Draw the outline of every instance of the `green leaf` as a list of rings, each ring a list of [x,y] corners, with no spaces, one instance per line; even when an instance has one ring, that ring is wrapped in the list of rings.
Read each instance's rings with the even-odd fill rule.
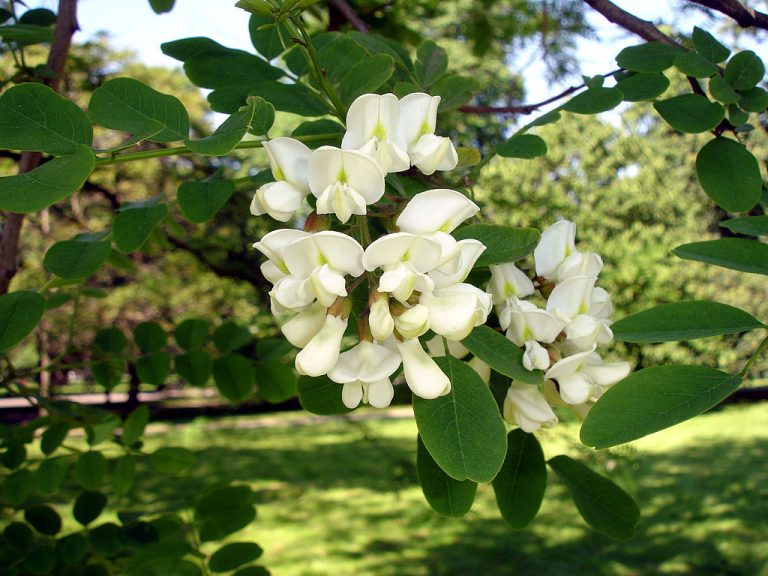
[[[3,465],[12,470],[16,469],[23,464],[27,457],[26,446],[20,442],[16,442],[9,445],[2,457],[2,461]]]
[[[552,110],[540,116],[532,121],[526,125],[526,128],[548,125],[554,123],[555,123],[561,119],[561,114],[556,110]]]
[[[444,49],[430,40],[425,40],[417,49],[417,57],[414,68],[414,74],[422,87],[427,88],[444,75],[447,70],[448,62],[448,57]]]
[[[581,429],[581,439],[584,444],[600,449],[625,443],[680,423],[706,411],[717,405],[739,387],[741,380],[739,376],[702,366],[671,365],[647,368],[634,373],[607,390],[590,411]]]
[[[3,531],[3,536],[6,542],[12,546],[12,547],[24,550],[28,549],[34,541],[35,537],[34,533],[28,525],[22,522],[15,521],[8,524]]]
[[[189,450],[179,447],[163,447],[158,449],[150,455],[151,464],[160,472],[169,475],[181,475],[185,473],[195,464],[196,458],[195,454]]]
[[[96,348],[105,353],[114,355],[118,355],[124,350],[127,345],[127,339],[121,329],[114,327],[101,329],[96,334],[94,338],[94,344]]]
[[[180,376],[191,385],[197,387],[202,387],[206,385],[210,378],[213,368],[213,358],[209,353],[203,350],[193,350],[175,358],[174,363],[175,369]]]
[[[96,272],[107,259],[111,251],[111,244],[106,241],[90,242],[75,240],[56,242],[46,253],[43,260],[44,266],[52,273],[62,278],[69,279],[77,279],[89,276]]]
[[[300,403],[303,409],[314,414],[325,415],[342,414],[350,412],[350,409],[345,406],[342,401],[342,385],[334,382],[325,376],[319,377],[299,376],[297,387]]]
[[[693,30],[692,39],[695,50],[702,56],[713,63],[719,63],[725,61],[730,54],[730,50],[723,45],[710,33],[700,28],[695,26]]]
[[[543,382],[543,373],[539,370],[529,371],[523,367],[522,361],[523,355],[523,350],[508,339],[504,335],[485,325],[474,327],[472,333],[460,342],[474,355],[482,360],[499,373],[519,381],[532,384],[539,384]]]
[[[122,442],[124,446],[130,446],[136,443],[142,436],[149,421],[149,410],[146,405],[142,405],[133,410],[124,420],[122,428]]]
[[[164,384],[170,372],[171,362],[171,358],[170,354],[164,351],[160,351],[138,358],[136,362],[136,369],[139,380],[143,383],[159,386]]]
[[[242,507],[251,506],[253,501],[253,493],[250,487],[246,485],[229,485],[214,489],[202,495],[197,501],[195,505],[195,515],[198,520],[203,520],[208,517],[217,514],[223,510]]]
[[[229,49],[209,38],[203,37],[192,37],[168,42],[160,44],[160,48],[163,53],[173,58],[183,62],[205,52],[227,52]]]
[[[234,542],[226,545],[218,549],[211,557],[208,562],[209,567],[212,572],[225,572],[233,570],[260,557],[263,553],[262,548],[255,543],[251,542]]]
[[[714,128],[723,120],[725,113],[724,109],[720,104],[710,101],[705,97],[698,94],[686,94],[655,102],[654,107],[664,120],[674,128],[685,133],[698,133],[705,132]]]
[[[747,272],[768,275],[768,245],[754,240],[735,238],[722,238],[722,239],[684,244],[673,249],[672,253],[683,259],[699,261],[731,269]]]
[[[717,137],[706,144],[699,152],[696,159],[697,178],[708,196],[724,209],[733,212],[749,210],[757,204],[762,190],[762,178],[759,165],[755,157],[742,144],[729,138]]]
[[[470,479],[479,482],[490,482],[501,468],[506,452],[506,431],[495,401],[489,389],[472,368],[455,358],[450,356],[434,359],[450,380],[452,388],[450,393],[435,399],[427,400],[414,396],[413,405],[418,430],[426,448],[437,463],[448,475],[456,480]]]
[[[119,416],[105,410],[98,410],[97,414],[88,418],[85,428],[87,437],[87,441],[89,445],[94,446],[107,440],[112,440],[116,429],[120,426],[121,420]]]
[[[184,217],[192,223],[203,223],[209,221],[226,203],[235,191],[235,184],[229,180],[217,180],[215,181],[191,182],[183,182],[177,191],[177,198]]]
[[[5,477],[2,487],[4,500],[11,506],[18,507],[25,502],[32,492],[34,485],[34,475],[27,469],[20,469]]]
[[[466,76],[454,75],[449,75],[443,77],[434,84],[431,89],[432,96],[440,96],[441,100],[438,109],[439,112],[445,112],[456,109],[467,103],[480,88],[480,83],[474,78]]]
[[[624,101],[630,102],[634,102],[653,99],[664,93],[670,85],[670,81],[664,74],[660,73],[645,72],[633,74],[617,82],[616,87],[622,92]]]
[[[40,533],[45,535],[52,536],[56,535],[62,529],[62,520],[58,513],[51,507],[47,505],[37,505],[27,508],[24,512],[24,517],[27,523]]]
[[[10,176],[0,177],[0,209],[20,213],[29,213],[41,210],[67,197],[80,188],[93,171],[95,164],[95,157],[91,149],[85,146],[78,146],[74,152],[46,162],[30,172]]]
[[[256,382],[259,396],[268,402],[273,403],[279,403],[284,402],[294,397],[297,393],[297,377],[293,367],[279,360],[275,359],[257,363]]]
[[[89,538],[94,550],[99,554],[108,558],[115,556],[121,551],[124,546],[123,531],[121,527],[113,523],[105,523],[89,530]]]
[[[212,335],[212,339],[216,347],[221,354],[226,354],[242,348],[252,342],[253,336],[248,328],[233,321],[226,321],[216,328]]]
[[[544,140],[538,136],[529,134],[521,134],[513,137],[504,142],[497,145],[495,150],[499,156],[513,158],[531,159],[546,155],[547,151],[547,146]]]
[[[29,151],[40,151],[55,155],[74,154],[81,144],[89,148],[93,140],[93,130],[87,115],[74,103],[58,94],[42,83],[21,83],[10,88],[0,95],[0,148]]]
[[[88,539],[83,535],[78,533],[74,533],[57,540],[56,545],[56,557],[63,565],[72,565],[84,559],[90,548]]]
[[[710,94],[714,99],[727,104],[731,104],[739,102],[741,97],[721,76],[717,75],[711,78],[709,82],[709,90]]]
[[[57,492],[66,478],[68,470],[67,461],[63,458],[50,458],[42,461],[35,473],[35,485],[39,493],[46,495],[51,495]]]
[[[297,114],[303,116],[321,116],[330,113],[328,106],[303,84],[287,84],[275,81],[267,81],[254,86],[249,92],[249,97],[260,97],[271,104],[277,110]]]
[[[125,254],[138,250],[149,237],[154,229],[168,214],[167,204],[158,204],[153,206],[132,207],[121,211],[115,216],[113,224],[113,232],[115,244],[118,250]]]
[[[254,113],[248,130],[251,134],[259,136],[266,135],[274,123],[275,119],[275,107],[264,99],[258,96],[249,96],[248,100],[254,107]]]
[[[227,154],[239,144],[249,130],[257,105],[257,97],[250,97],[248,101],[248,105],[241,108],[230,116],[209,136],[200,140],[185,140],[185,145],[191,150],[200,154],[216,156],[221,156]],[[267,105],[260,97],[258,100]]]
[[[56,568],[56,554],[54,546],[48,542],[44,543],[38,542],[29,550],[24,558],[24,574],[41,575],[45,575],[50,573]]]
[[[338,122],[328,119],[319,119],[321,120],[308,121],[301,124],[291,133],[292,137],[297,138],[303,136],[325,134],[330,136],[326,141],[315,141],[304,143],[310,148],[316,148],[322,145],[337,145],[340,143],[345,131],[343,127]]]
[[[63,422],[55,422],[43,432],[40,444],[40,448],[44,455],[48,455],[54,452],[63,442],[66,438],[70,429],[69,425]]]
[[[754,87],[742,92],[739,102],[739,106],[744,110],[748,112],[762,112],[768,108],[768,92],[762,88],[758,87]]]
[[[586,522],[594,529],[610,537],[622,540],[628,540],[634,536],[640,513],[638,506],[626,492],[610,480],[594,472],[586,466],[564,455],[560,455],[549,460],[548,463],[566,485],[579,512]]]
[[[688,340],[720,335],[737,333],[765,327],[762,323],[743,310],[721,303],[705,301],[693,301],[664,304],[628,316],[616,322],[611,326],[615,339],[628,342],[662,342]]]
[[[725,80],[736,90],[746,90],[754,87],[762,80],[765,73],[765,68],[763,62],[753,51],[747,50],[735,54],[727,63],[724,73]]]
[[[107,463],[106,459],[102,453],[97,451],[87,451],[80,456],[74,467],[75,479],[87,490],[97,490],[101,484],[106,472]]]
[[[283,24],[276,24],[274,17],[252,15],[249,20],[249,33],[252,44],[259,54],[268,60],[272,60],[281,54],[284,50],[280,34],[288,42],[291,37],[291,33],[286,28]]]
[[[86,490],[80,493],[75,502],[73,508],[73,518],[82,525],[86,526],[95,520],[100,516],[107,504],[107,497],[99,492]]]
[[[6,42],[12,42],[24,46],[53,41],[53,32],[50,28],[31,24],[19,23],[0,27],[0,36]]]
[[[135,478],[135,457],[130,454],[126,454],[118,459],[116,463],[112,482],[112,486],[116,494],[121,495],[128,493],[134,482]]]
[[[507,438],[507,453],[501,469],[493,481],[493,488],[495,493],[497,505],[504,520],[515,529],[524,529],[534,518],[538,512],[542,502],[547,482],[547,471],[542,448],[533,434],[529,434],[520,429],[509,431]]]
[[[191,318],[185,320],[175,328],[174,334],[177,344],[185,350],[189,351],[201,347],[208,339],[210,324],[207,320]]]
[[[485,245],[486,249],[474,265],[479,267],[519,260],[532,252],[539,242],[540,234],[537,230],[529,228],[515,228],[504,226],[485,224],[473,224],[457,229],[452,235],[458,240],[473,238],[479,240]]]
[[[94,91],[89,104],[89,112],[93,121],[107,128],[131,133],[156,142],[172,142],[186,139],[189,132],[189,116],[183,105],[176,97],[158,92],[145,84],[131,78],[115,78],[106,82]]]
[[[45,298],[36,292],[27,290],[8,293],[0,296],[0,353],[14,347],[33,331],[41,319],[45,309]]]
[[[594,87],[586,90],[576,95],[559,108],[562,110],[578,114],[583,114],[587,115],[596,114],[613,109],[621,103],[624,97],[621,91],[617,88],[612,88]]]
[[[732,219],[721,222],[719,226],[727,228],[732,231],[738,233],[753,236],[768,236],[768,215],[762,216],[750,216]]]
[[[478,483],[468,480],[458,481],[447,475],[437,464],[427,450],[419,436],[417,440],[417,467],[418,479],[425,497],[432,508],[441,514],[451,517],[461,517],[469,511],[474,501]]]
[[[352,66],[341,82],[341,88],[340,97],[345,104],[350,104],[360,95],[373,92],[387,82],[394,72],[394,59],[389,54],[377,54]]]
[[[161,351],[167,344],[167,335],[163,328],[156,322],[150,321],[146,321],[140,323],[134,330],[134,340],[141,351],[146,354]]]
[[[685,52],[676,56],[673,61],[674,66],[681,72],[689,77],[698,78],[708,78],[718,74],[718,69],[716,65],[702,56],[694,52]]]
[[[256,511],[253,505],[242,505],[238,507],[226,508],[222,505],[217,511],[205,517],[200,525],[199,533],[201,542],[205,542],[222,539],[227,536],[249,525],[256,518]]]
[[[239,570],[232,575],[235,576],[271,576],[271,573],[265,567],[259,566],[249,566]]]
[[[638,72],[661,72],[672,66],[675,57],[684,52],[680,48],[657,42],[650,42],[643,44],[624,48],[616,57],[617,64],[622,68]]]
[[[170,12],[175,4],[175,0],[149,0],[150,5],[152,9],[156,14],[160,14]]]
[[[254,367],[249,359],[239,354],[229,354],[215,360],[213,367],[213,377],[219,392],[233,404],[238,404],[252,397],[255,380]]]

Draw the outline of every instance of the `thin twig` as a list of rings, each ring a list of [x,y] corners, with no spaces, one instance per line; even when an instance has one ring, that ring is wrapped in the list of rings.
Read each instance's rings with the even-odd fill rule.
[[[735,0],[688,0],[689,2],[709,8],[731,17],[741,28],[755,27],[768,30],[768,14],[763,13],[748,7]]]

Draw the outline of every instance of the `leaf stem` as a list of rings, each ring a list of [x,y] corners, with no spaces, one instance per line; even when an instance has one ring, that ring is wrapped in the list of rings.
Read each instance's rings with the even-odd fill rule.
[[[743,369],[739,372],[739,376],[743,378],[748,375],[750,370],[754,364],[762,355],[768,348],[768,334],[761,342],[758,347],[753,354],[748,360]]]

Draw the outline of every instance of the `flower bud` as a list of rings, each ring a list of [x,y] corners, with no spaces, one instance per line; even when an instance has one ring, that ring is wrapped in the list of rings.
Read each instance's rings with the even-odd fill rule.
[[[374,302],[370,305],[370,310],[368,318],[368,322],[371,334],[375,340],[382,342],[391,336],[394,329],[395,323],[389,308],[389,299],[386,294],[376,293]]]
[[[542,427],[550,428],[557,424],[558,419],[545,399],[535,386],[518,383],[513,380],[503,403],[503,413],[504,419],[511,423],[517,424],[524,432],[531,433]]]
[[[430,316],[429,309],[420,303],[408,309],[395,317],[394,320],[395,327],[400,335],[406,339],[416,338],[428,331],[430,327],[429,320]]]
[[[449,379],[429,355],[425,351],[417,338],[412,338],[397,343],[402,359],[404,373],[406,382],[415,395],[425,399],[433,399],[449,393],[451,389],[451,383]]]
[[[548,351],[535,340],[530,340],[525,342],[525,351],[523,355],[523,366],[530,371],[537,369],[542,370],[546,370],[550,364],[550,359]]]
[[[341,342],[347,326],[347,320],[328,314],[321,329],[297,355],[295,361],[295,367],[298,374],[316,377],[326,374],[336,363],[340,354]]]

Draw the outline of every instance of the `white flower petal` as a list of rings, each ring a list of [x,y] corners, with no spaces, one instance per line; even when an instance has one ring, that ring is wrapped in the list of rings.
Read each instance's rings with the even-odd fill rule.
[[[458,163],[458,157],[457,152],[449,138],[436,136],[433,134],[425,134],[419,138],[418,142],[413,147],[409,148],[410,163],[415,166],[425,175],[430,175],[437,171],[449,171],[454,169]]]
[[[250,207],[251,214],[258,215],[267,214],[276,220],[283,222],[289,221],[302,207],[304,198],[306,194],[289,182],[282,181],[265,184],[257,190],[252,200]]]
[[[370,405],[376,408],[385,408],[390,405],[394,396],[394,389],[389,377],[380,381],[368,384],[367,396],[367,400]]]
[[[447,342],[448,346],[448,354],[456,358],[461,359],[468,355],[469,351],[460,341],[448,340],[439,335],[438,334],[425,343],[429,353],[432,357],[442,357],[446,355],[446,352],[444,342]]]
[[[316,377],[326,374],[337,362],[340,352],[341,341],[347,326],[347,320],[336,316],[328,315],[322,328],[296,356],[295,365],[296,371],[300,374]]]
[[[603,262],[600,256],[594,253],[587,253],[575,252],[567,257],[560,265],[554,273],[553,278],[556,282],[560,282],[570,277],[577,276],[588,276],[596,279],[603,267]]]
[[[592,298],[592,293],[596,279],[585,276],[574,276],[566,279],[555,286],[548,299],[546,307],[547,311],[554,314],[558,312],[563,316],[569,319],[572,319],[581,314],[587,314]]]
[[[279,268],[284,270],[286,274],[288,271],[284,263],[284,251],[287,246],[297,240],[309,236],[309,234],[301,230],[289,229],[279,229],[268,233],[252,246],[263,254]]]
[[[428,308],[421,304],[417,304],[394,318],[395,327],[399,334],[407,339],[414,339],[423,334],[430,329],[430,312]]]
[[[398,129],[398,124],[400,113],[400,104],[393,94],[378,95],[374,94],[364,94],[356,99],[349,108],[347,115],[347,130],[342,141],[342,150],[358,150],[370,156],[380,165],[384,172],[397,172],[405,170],[410,166],[406,143]]]
[[[457,242],[457,248],[453,258],[428,273],[434,282],[436,288],[442,288],[454,285],[464,281],[474,265],[486,248],[480,241],[473,239],[466,239]]]
[[[530,340],[525,342],[525,351],[523,355],[523,365],[527,370],[531,371],[535,369],[546,370],[550,365],[550,359],[548,351],[535,340]]]
[[[429,309],[429,325],[434,332],[451,340],[460,341],[467,337],[473,328],[484,323],[491,309],[491,300],[489,295],[478,288],[468,284],[459,284],[446,289],[437,289],[432,293],[423,294],[419,301]]]
[[[382,342],[389,338],[393,333],[394,327],[394,320],[390,312],[389,307],[388,297],[379,297],[371,304],[368,321],[370,330],[373,337],[377,341]]]
[[[630,366],[629,362],[624,361],[609,363],[603,363],[601,360],[595,364],[591,359],[584,368],[583,372],[591,378],[596,385],[603,387],[610,386],[622,380],[628,376],[630,372]]]
[[[309,193],[308,174],[311,151],[305,144],[292,138],[280,137],[262,143],[268,155],[273,175],[277,181],[285,180],[303,193],[302,197]]]
[[[309,342],[320,330],[324,325],[327,312],[326,307],[318,303],[314,303],[311,307],[295,316],[281,326],[281,331],[289,342],[294,346],[298,348],[304,348]]]
[[[415,271],[422,273],[436,267],[441,258],[442,252],[441,246],[437,241],[410,233],[401,232],[386,235],[379,238],[370,244],[366,249],[363,258],[363,263],[366,270],[372,271],[378,267],[393,266],[403,262],[410,264]]]
[[[485,384],[489,384],[490,380],[491,372],[491,367],[486,363],[477,357],[473,357],[468,363],[468,364],[478,375]]]
[[[456,191],[448,189],[432,189],[420,193],[413,197],[395,222],[401,231],[417,234],[427,234],[439,231],[450,233],[465,220],[473,216],[479,211],[479,207],[467,197]]]
[[[545,398],[535,386],[517,383],[513,381],[505,397],[503,408],[504,419],[517,425],[525,432],[532,433],[542,427],[550,428],[557,424],[558,420]]]
[[[363,385],[359,382],[355,381],[356,382],[344,383],[342,390],[342,401],[345,406],[350,409],[356,408],[362,400],[364,395]]]
[[[583,404],[589,400],[593,392],[593,383],[584,373],[578,372],[568,375],[561,376],[557,381],[560,391],[561,398],[567,403],[573,405]]]
[[[517,268],[511,261],[510,263],[489,266],[491,273],[491,279],[489,285],[489,291],[492,295],[494,305],[501,305],[506,299],[512,296],[519,298],[523,298],[534,293],[534,285],[524,272]]]
[[[411,147],[425,134],[435,134],[437,112],[440,100],[440,96],[433,96],[423,93],[411,93],[400,99],[400,116],[399,129],[410,151]]]
[[[401,355],[406,382],[413,393],[422,398],[433,399],[450,392],[451,384],[449,379],[432,359],[424,350],[418,339],[411,339],[396,343]]]
[[[554,280],[553,275],[562,262],[575,251],[576,225],[572,222],[564,220],[555,223],[542,232],[540,241],[534,251],[535,266],[537,275]]]

